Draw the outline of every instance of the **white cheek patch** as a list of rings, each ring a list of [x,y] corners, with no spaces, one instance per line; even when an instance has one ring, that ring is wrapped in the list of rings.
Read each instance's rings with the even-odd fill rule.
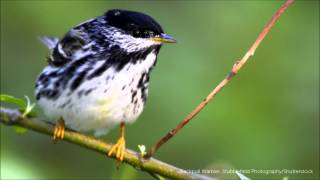
[[[148,48],[154,45],[159,45],[162,43],[160,42],[156,42],[149,38],[136,38],[130,35],[124,34],[119,31],[111,35],[113,37],[110,37],[114,42],[115,43],[121,47],[122,49],[126,49],[127,52],[133,52]]]

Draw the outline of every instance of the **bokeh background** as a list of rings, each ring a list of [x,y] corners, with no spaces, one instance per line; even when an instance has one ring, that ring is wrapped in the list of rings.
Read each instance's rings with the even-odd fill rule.
[[[36,39],[42,35],[61,36],[72,27],[90,18],[100,15],[108,9],[117,8],[140,11],[150,15],[160,22],[166,32],[177,39],[178,43],[164,45],[158,58],[158,63],[151,77],[150,95],[144,112],[137,122],[127,128],[127,147],[136,150],[139,143],[149,147],[190,112],[228,72],[236,60],[241,58],[263,28],[282,4],[282,1],[112,1],[1,1],[1,93],[9,94],[22,98],[27,94],[34,102],[34,81],[46,63],[47,48]],[[253,179],[281,179],[285,177],[292,179],[316,179],[319,175],[319,1],[297,1],[283,15],[258,49],[255,55],[233,80],[200,114],[157,153],[155,157],[184,169],[196,170],[201,169],[237,169],[248,170],[279,169],[312,170],[312,173],[300,174],[277,174],[269,175],[258,173],[244,174]],[[152,178],[147,174],[136,170],[124,164],[117,172],[115,161],[89,150],[64,142],[53,144],[50,137],[30,131],[25,134],[17,134],[14,128],[1,125],[1,179],[103,179],[112,178],[117,179]],[[118,137],[118,129],[114,130],[104,138],[107,142],[114,142]],[[222,174],[212,174],[226,178],[235,178]]]

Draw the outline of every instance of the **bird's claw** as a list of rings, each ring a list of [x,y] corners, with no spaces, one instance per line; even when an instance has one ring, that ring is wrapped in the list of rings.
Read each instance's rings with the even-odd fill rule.
[[[123,161],[125,150],[125,139],[124,137],[120,137],[120,138],[117,142],[117,143],[113,145],[110,151],[108,152],[108,156],[111,156],[114,151],[115,153],[116,159],[121,162]]]
[[[55,129],[54,127],[53,138],[54,143],[57,143],[58,141],[63,139],[64,137],[65,124],[63,119],[61,117],[56,124]]]

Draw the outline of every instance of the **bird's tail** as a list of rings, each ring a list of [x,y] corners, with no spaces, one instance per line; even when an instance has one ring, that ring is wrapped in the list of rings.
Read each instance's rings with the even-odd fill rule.
[[[54,37],[42,36],[38,38],[40,39],[39,40],[50,49],[54,49],[57,44],[58,44],[59,40],[59,38]]]

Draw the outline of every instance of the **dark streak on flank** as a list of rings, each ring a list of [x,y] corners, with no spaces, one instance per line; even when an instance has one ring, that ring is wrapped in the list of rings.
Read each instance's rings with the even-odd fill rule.
[[[85,58],[82,58],[73,62],[73,63],[68,64],[68,65],[65,70],[66,71],[63,71],[60,75],[61,78],[58,80],[62,83],[60,84],[63,84],[63,88],[67,88],[66,87],[69,81],[73,76],[74,78],[74,74],[75,74],[77,69],[79,68],[87,62],[87,63],[89,62],[88,57],[83,57]]]
[[[132,90],[131,103],[135,102],[134,101],[135,96],[136,98],[137,92],[135,89],[133,92]]]
[[[65,108],[69,103],[70,105],[71,100],[72,99],[68,99],[66,102],[59,106],[59,108],[62,108],[60,109]]]
[[[149,74],[146,72],[144,72],[141,76],[137,85],[137,89],[140,89],[141,93],[141,98],[143,101],[144,102],[146,101],[147,95],[147,84],[149,80]]]
[[[109,68],[110,66],[108,62],[109,61],[105,61],[101,66],[92,73],[89,75],[88,75],[87,79],[89,80],[95,77],[99,76]]]
[[[80,92],[79,90],[77,94],[79,98],[83,95],[84,91],[85,90],[80,90]]]
[[[85,97],[86,96],[94,90],[97,88],[90,88],[92,89],[88,89],[88,90],[84,92]]]
[[[80,86],[80,85],[83,81],[87,73],[87,71],[82,71],[81,73],[77,74],[77,76],[73,81],[70,86],[70,90],[73,91]]]
[[[57,99],[59,95],[60,92],[58,90],[50,89],[43,89],[39,91],[36,95],[36,99],[38,100],[42,97],[44,97],[48,99]]]
[[[110,78],[110,76],[107,76],[106,79],[107,84]]]
[[[139,100],[135,99],[133,103],[135,104],[133,105],[137,105],[137,101]]]
[[[54,88],[58,88],[61,84],[60,81],[57,80],[54,84]]]

